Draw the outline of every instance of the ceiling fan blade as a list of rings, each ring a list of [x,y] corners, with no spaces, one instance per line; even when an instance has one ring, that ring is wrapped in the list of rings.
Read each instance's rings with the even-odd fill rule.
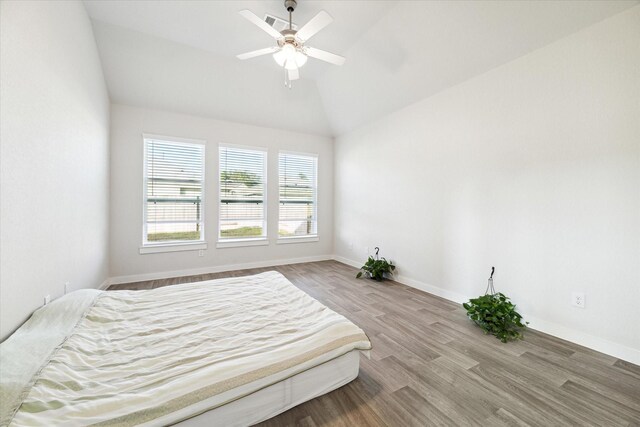
[[[287,71],[288,75],[288,79],[291,81],[299,79],[299,71],[296,67],[295,69],[288,69]]]
[[[276,30],[266,22],[250,11],[245,9],[240,11],[239,10],[239,14],[269,34],[277,40],[283,37],[281,33]]]
[[[317,15],[308,22],[296,33],[296,37],[303,41],[307,41],[314,35],[332,22],[333,18],[325,11],[320,11]]]
[[[277,47],[270,47],[262,49],[261,49],[241,54],[237,55],[237,59],[244,60],[276,52],[279,48]]]
[[[306,47],[305,52],[308,56],[339,66],[343,65],[346,60],[346,58],[326,51],[310,47]]]

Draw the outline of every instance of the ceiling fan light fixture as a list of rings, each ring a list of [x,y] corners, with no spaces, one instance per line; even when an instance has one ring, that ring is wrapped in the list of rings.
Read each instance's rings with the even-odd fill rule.
[[[299,68],[305,65],[308,59],[306,54],[299,50],[297,50],[295,54],[295,62],[298,67]]]
[[[296,49],[293,45],[289,43],[285,43],[282,47],[280,51],[274,54],[274,58],[280,66],[286,66],[286,64],[295,62]]]
[[[284,68],[288,70],[294,70],[298,69],[298,67],[295,61],[286,61]]]
[[[283,67],[285,64],[286,60],[286,56],[282,49],[272,55],[275,61],[279,66]]]
[[[292,44],[286,43],[281,49],[281,50],[273,54],[273,57],[276,63],[280,66],[290,70],[302,67],[307,61],[307,55],[305,54],[294,46]]]

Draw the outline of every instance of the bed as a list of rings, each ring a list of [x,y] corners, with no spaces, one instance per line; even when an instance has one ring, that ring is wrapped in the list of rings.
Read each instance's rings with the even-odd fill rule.
[[[0,346],[0,425],[179,425],[183,426],[216,425],[250,425],[267,419],[296,405],[340,387],[357,377],[360,351],[368,355],[371,344],[364,332],[350,321],[329,309],[294,286],[279,272],[268,272],[257,275],[178,285],[143,291],[110,291],[84,290],[71,293],[36,311],[26,323]]]

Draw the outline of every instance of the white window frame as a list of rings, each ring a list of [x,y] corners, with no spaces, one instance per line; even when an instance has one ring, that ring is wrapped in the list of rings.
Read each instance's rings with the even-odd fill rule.
[[[276,243],[279,244],[307,243],[319,241],[319,228],[318,205],[318,184],[319,178],[318,174],[319,164],[319,155],[316,153],[300,152],[284,150],[280,150],[278,153],[278,237]],[[314,176],[315,180],[313,198],[314,216],[316,224],[315,234],[310,235],[282,237],[279,235],[280,223],[280,154],[309,157],[315,158],[315,167]]]
[[[139,254],[145,254],[200,250],[206,250],[208,246],[205,237],[206,228],[205,223],[205,211],[206,181],[205,177],[206,169],[206,141],[204,140],[166,136],[144,133],[142,135],[143,169],[142,204],[143,205],[142,226],[142,244],[139,248]],[[165,142],[178,145],[201,145],[203,149],[202,164],[202,179],[201,202],[201,232],[200,239],[196,241],[182,241],[152,242],[147,241],[147,183],[148,181],[146,148],[148,140],[153,140]]]
[[[265,147],[241,145],[237,144],[219,143],[217,151],[218,181],[218,195],[217,199],[218,209],[217,234],[217,239],[216,248],[229,248],[253,246],[265,246],[269,244],[268,223],[268,149]],[[260,152],[264,154],[263,187],[263,236],[256,237],[221,238],[222,205],[221,201],[222,197],[222,185],[220,178],[222,168],[220,162],[220,148],[228,148],[237,149]]]

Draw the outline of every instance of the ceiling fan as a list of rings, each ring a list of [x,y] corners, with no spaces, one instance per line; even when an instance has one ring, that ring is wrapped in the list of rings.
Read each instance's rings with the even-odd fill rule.
[[[309,39],[334,20],[326,11],[321,11],[298,31],[294,30],[292,24],[292,14],[297,5],[297,0],[285,0],[284,4],[289,14],[289,28],[280,32],[249,10],[243,10],[238,13],[276,39],[276,46],[269,47],[237,55],[239,59],[244,60],[272,53],[277,64],[285,69],[285,85],[291,88],[291,81],[299,79],[299,69],[307,62],[308,56],[317,59],[336,65],[343,65],[345,61],[344,57],[322,50],[305,45]]]

